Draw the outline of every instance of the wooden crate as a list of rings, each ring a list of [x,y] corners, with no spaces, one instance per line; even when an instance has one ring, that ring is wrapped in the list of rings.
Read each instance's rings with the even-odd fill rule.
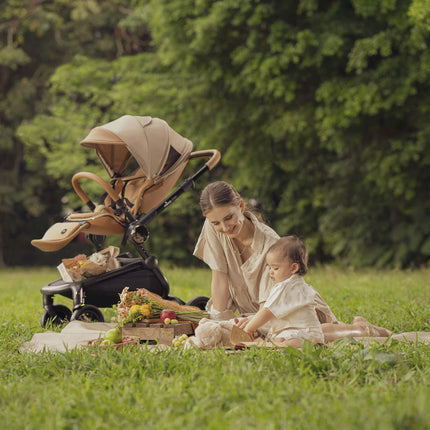
[[[167,325],[160,322],[137,322],[135,323],[126,323],[121,329],[121,331],[123,338],[138,339],[141,341],[157,341],[162,344],[172,345],[172,341],[174,338],[183,334],[189,335],[193,335],[194,331],[192,323],[188,322],[180,322],[177,324],[171,324]]]

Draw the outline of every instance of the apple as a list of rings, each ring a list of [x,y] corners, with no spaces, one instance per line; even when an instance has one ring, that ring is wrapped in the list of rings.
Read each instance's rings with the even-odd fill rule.
[[[119,327],[115,327],[114,329],[111,329],[107,331],[104,335],[104,340],[109,340],[113,342],[114,343],[120,343],[122,339],[122,335],[120,330]]]
[[[176,319],[176,315],[174,311],[169,309],[163,309],[160,314],[160,318],[163,323],[165,323],[165,320],[167,319],[171,320],[169,322],[173,319]]]

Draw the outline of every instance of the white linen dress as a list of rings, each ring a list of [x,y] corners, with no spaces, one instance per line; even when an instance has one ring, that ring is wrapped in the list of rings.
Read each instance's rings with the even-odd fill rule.
[[[301,339],[314,340],[320,343],[324,343],[324,337],[321,325],[323,323],[339,323],[329,307],[316,290],[305,282],[302,276],[294,274],[290,278],[275,285],[271,291],[264,305],[264,307],[270,310],[275,316],[270,322],[270,327],[268,338],[282,338],[286,339],[297,338]]]

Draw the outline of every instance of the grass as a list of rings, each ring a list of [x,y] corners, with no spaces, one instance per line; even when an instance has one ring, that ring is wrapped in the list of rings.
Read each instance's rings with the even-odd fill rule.
[[[0,325],[1,329],[0,362],[0,421],[5,429],[136,429],[316,429],[430,429],[430,345],[407,343],[382,344],[366,347],[349,339],[340,340],[327,349],[306,345],[302,351],[291,349],[277,351],[252,349],[228,355],[224,350],[201,351],[170,350],[156,353],[138,350],[71,351],[65,354],[47,352],[43,354],[21,353],[17,349],[36,332],[42,332],[39,323],[42,307],[41,286],[58,277],[55,269],[17,269],[0,270]],[[398,332],[415,330],[430,331],[430,270],[404,271],[343,271],[330,266],[311,270],[305,279],[319,290],[340,320],[350,323],[354,315],[361,314],[373,322]],[[208,295],[210,271],[169,268],[164,271],[171,285],[171,293],[186,301],[197,295]],[[106,308],[105,314],[108,319],[113,313]],[[68,299],[55,301],[69,304]]]

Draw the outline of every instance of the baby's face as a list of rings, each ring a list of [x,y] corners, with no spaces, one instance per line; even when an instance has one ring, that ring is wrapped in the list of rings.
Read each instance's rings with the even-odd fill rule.
[[[266,257],[266,262],[269,268],[269,275],[271,279],[275,284],[283,281],[287,279],[293,275],[297,270],[297,263],[292,263],[284,258],[280,257],[279,253],[275,252],[269,252]]]

